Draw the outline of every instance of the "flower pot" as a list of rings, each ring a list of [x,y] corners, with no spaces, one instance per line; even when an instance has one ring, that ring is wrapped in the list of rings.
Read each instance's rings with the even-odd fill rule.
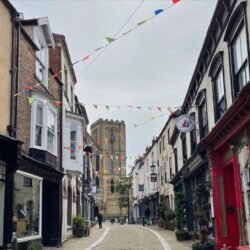
[[[76,228],[74,229],[73,230],[73,234],[75,237],[79,237],[79,238],[84,236],[84,229],[80,228]]]
[[[182,231],[184,232],[176,232],[176,239],[179,241],[184,241],[189,239],[189,233],[186,231]]]
[[[192,245],[192,250],[214,250],[214,246],[212,245],[203,245],[205,246],[199,245]]]

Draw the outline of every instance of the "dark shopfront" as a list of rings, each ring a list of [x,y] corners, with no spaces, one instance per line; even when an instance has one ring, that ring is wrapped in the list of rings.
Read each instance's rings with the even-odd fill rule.
[[[12,235],[12,231],[10,225],[12,225],[12,214],[9,212],[12,210],[7,208],[12,208],[13,201],[12,196],[13,198],[13,174],[16,170],[19,163],[20,153],[20,147],[22,143],[18,140],[0,134],[0,202],[1,200],[0,207],[0,249],[6,249],[11,241]]]
[[[43,163],[28,156],[23,155],[20,161],[20,164],[16,172],[12,172],[12,188],[13,192],[8,194],[10,195],[12,202],[5,206],[6,218],[10,218],[5,225],[5,243],[11,244],[12,237],[16,237],[18,240],[19,249],[27,249],[27,246],[30,241],[35,240],[41,241],[44,246],[60,246],[61,242],[62,200],[61,202],[62,187],[62,181],[63,173],[62,173],[49,164]]]
[[[201,184],[203,184],[209,181],[209,172],[207,160],[203,152],[198,144],[196,150],[193,154],[185,163],[182,169],[174,177],[171,181],[174,186],[174,190],[175,194],[179,192],[183,194],[184,198],[186,218],[185,220],[184,229],[190,231],[198,231],[198,224],[195,217],[195,210],[196,208],[193,195],[197,187]],[[213,228],[211,216],[210,215],[208,219],[209,221],[209,226]]]

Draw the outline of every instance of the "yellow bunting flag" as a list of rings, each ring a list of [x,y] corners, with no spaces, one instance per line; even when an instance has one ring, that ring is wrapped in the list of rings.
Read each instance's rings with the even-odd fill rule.
[[[102,161],[103,156],[104,155],[100,154],[100,158]]]
[[[28,101],[30,105],[31,105],[33,101],[33,97],[28,97]]]
[[[141,25],[147,22],[147,20],[144,20],[138,23],[137,24],[137,25]]]
[[[106,145],[108,142],[108,138],[105,138]]]

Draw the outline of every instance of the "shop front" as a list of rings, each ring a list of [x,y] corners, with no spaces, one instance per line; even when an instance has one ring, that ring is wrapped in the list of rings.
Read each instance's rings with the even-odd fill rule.
[[[245,249],[250,249],[249,241],[250,229],[249,225],[250,219],[250,209],[249,211],[250,198],[249,194],[250,188],[249,154],[250,144],[250,103],[249,99],[250,93],[249,83],[243,90],[232,106],[228,110],[203,142],[207,147],[209,155],[211,173],[212,175],[212,181],[216,229],[215,250],[226,249]]]

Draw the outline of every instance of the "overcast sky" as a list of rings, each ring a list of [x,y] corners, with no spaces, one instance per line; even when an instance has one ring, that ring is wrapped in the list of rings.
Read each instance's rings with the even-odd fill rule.
[[[182,0],[181,2],[173,6],[137,28],[125,36],[110,44],[93,63],[94,56],[90,57],[87,61],[79,63],[75,66],[75,70],[77,78],[76,93],[81,103],[85,103],[90,124],[94,122],[99,118],[119,120],[125,120],[127,131],[127,166],[133,163],[135,157],[145,152],[146,145],[150,145],[153,137],[158,136],[167,120],[169,112],[165,109],[161,112],[157,109],[149,109],[127,108],[128,105],[148,107],[175,107],[181,105],[191,79],[217,0]],[[11,0],[11,2],[19,12],[23,12],[25,19],[48,16],[52,32],[65,35],[72,61],[78,60],[88,55],[95,49],[108,43],[104,37],[113,37],[120,29],[140,4],[136,12],[119,34],[121,34],[135,27],[138,22],[149,19],[157,9],[165,9],[172,5],[172,0],[143,0],[117,0]],[[121,108],[112,107],[108,110],[104,107],[93,108],[93,104],[121,106]]]

